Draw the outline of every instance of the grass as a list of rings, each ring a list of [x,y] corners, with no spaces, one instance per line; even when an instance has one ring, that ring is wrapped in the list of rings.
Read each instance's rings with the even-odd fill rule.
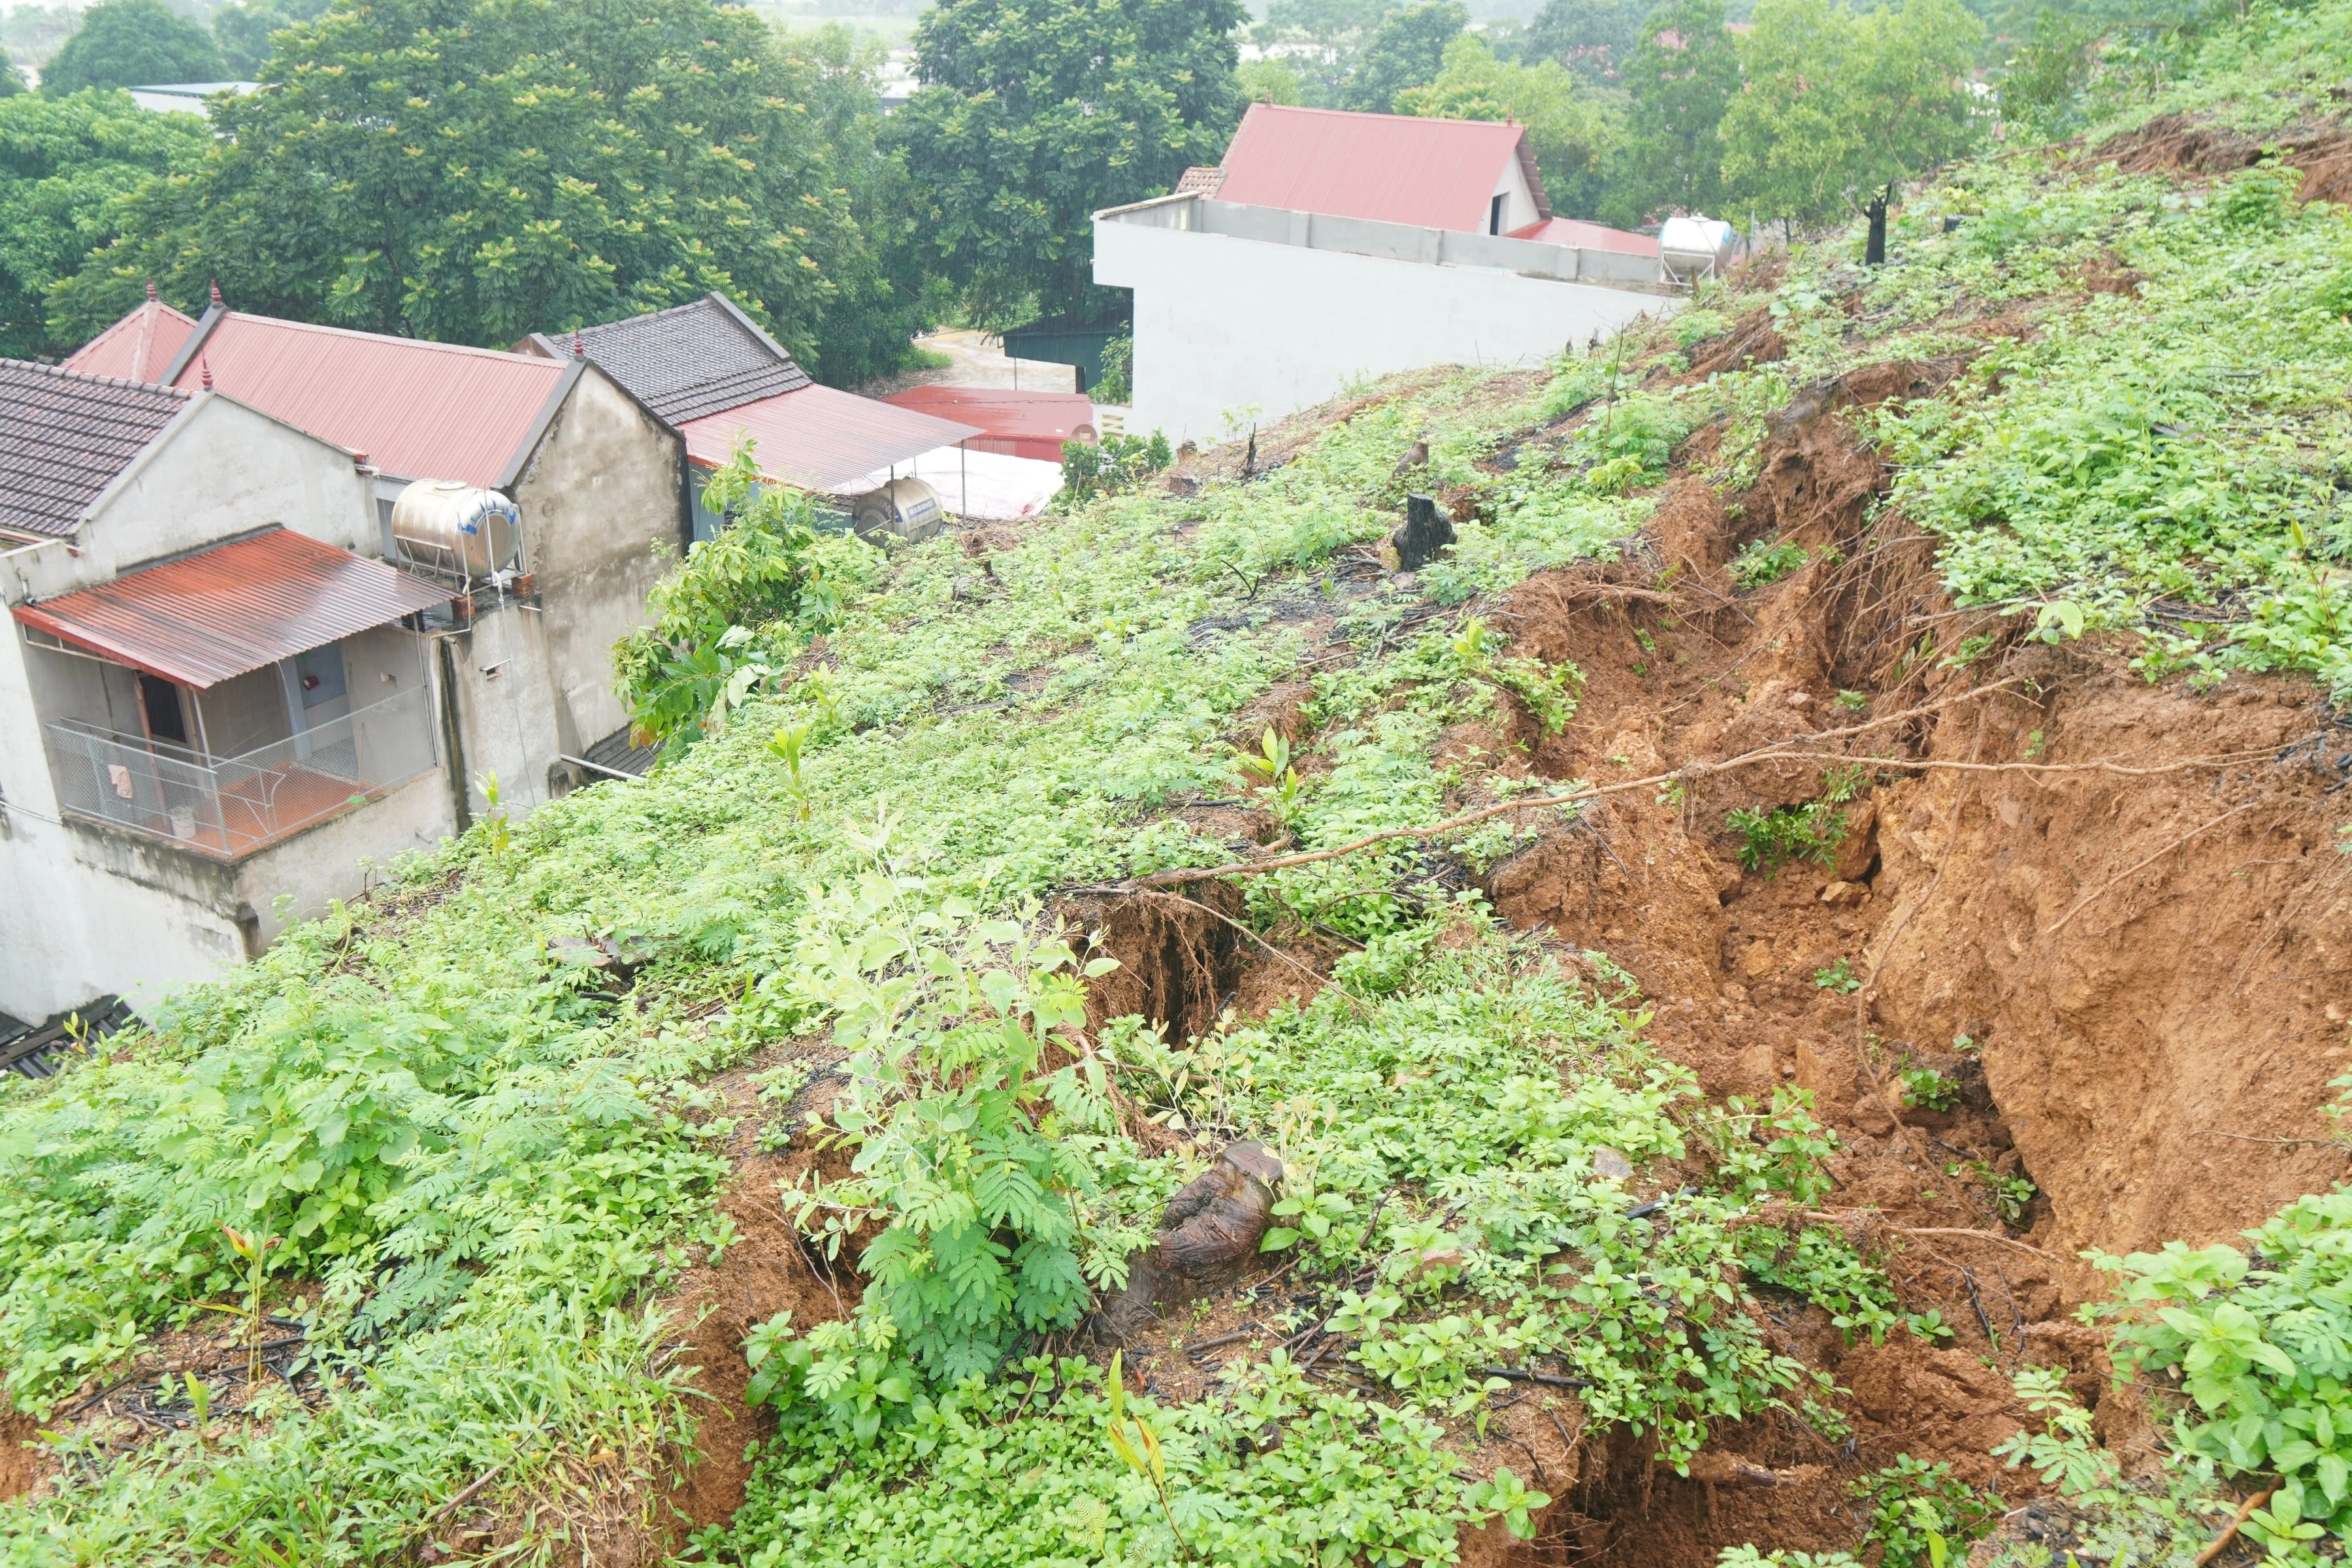
[[[833,542],[779,563],[715,551],[673,586],[683,632],[677,746],[648,784],[592,789],[394,868],[383,895],[290,932],[264,961],[186,994],[110,1060],[0,1092],[0,1362],[17,1405],[44,1420],[157,1335],[255,1286],[224,1225],[265,1249],[264,1301],[303,1322],[322,1374],[306,1405],[280,1396],[121,1457],[71,1437],[56,1493],[0,1510],[0,1563],[381,1562],[419,1550],[457,1497],[519,1529],[516,1561],[552,1561],[566,1521],[638,1528],[695,1421],[655,1309],[685,1264],[729,1244],[712,1205],[733,1124],[707,1085],[757,1047],[840,1031],[880,1069],[847,1139],[865,1168],[807,1199],[893,1238],[853,1323],[765,1327],[782,1420],[742,1518],[701,1543],[715,1562],[870,1561],[951,1541],[970,1562],[1129,1553],[1248,1563],[1345,1539],[1370,1563],[1443,1561],[1466,1524],[1529,1519],[1526,1483],[1458,1479],[1499,1370],[1574,1375],[1591,1420],[1636,1427],[1678,1462],[1722,1422],[1772,1409],[1836,1433],[1833,1394],[1756,1331],[1758,1291],[1795,1292],[1852,1335],[1948,1332],[1904,1312],[1882,1270],[1826,1227],[1758,1224],[1767,1196],[1817,1202],[1834,1145],[1797,1096],[1712,1105],[1643,1042],[1646,1015],[1621,975],[1507,932],[1460,884],[1523,841],[1503,826],[1253,879],[1245,918],[1263,932],[1319,927],[1351,947],[1318,999],[1181,1041],[1119,1023],[1071,1070],[1044,1068],[1089,948],[1037,911],[1059,889],[1226,858],[1171,802],[1265,794],[1301,848],[1433,820],[1517,787],[1489,756],[1432,752],[1450,728],[1570,722],[1580,679],[1516,655],[1486,601],[1534,571],[1614,552],[1647,521],[1679,442],[1715,423],[1719,480],[1752,478],[1771,415],[1801,385],[1881,359],[1970,356],[1945,392],[1860,416],[1897,476],[1886,504],[1937,537],[1947,584],[1967,602],[2017,611],[2032,635],[2124,637],[2150,677],[2294,668],[2340,688],[2352,669],[2351,522],[2334,479],[2352,455],[2347,218],[2294,203],[2274,167],[2190,189],[2021,149],[1958,168],[1906,201],[1887,268],[1865,275],[1850,235],[1799,250],[1769,294],[1723,293],[1528,383],[1462,373],[1394,385],[1253,482],[1107,493],[974,563],[950,538],[882,557]],[[1314,1377],[1272,1352],[1238,1356],[1213,1400],[1118,1412],[1141,1469],[1119,1454],[1097,1370],[1037,1352],[1225,1136],[1270,1142],[1293,1173],[1272,1240],[1310,1312],[1349,1342]],[[2219,1377],[2174,1490],[2133,1492],[2103,1474],[2056,1394],[2031,1462],[2075,1478],[2117,1539],[2195,1512],[2190,1492],[2236,1461],[2222,1419],[2305,1417],[2324,1365]],[[2286,122],[2352,32],[2343,5],[2251,18],[2168,102]],[[1426,439],[1419,486],[1467,497],[1479,515],[1411,594],[1350,585],[1349,553],[1393,527],[1403,453]],[[2290,1319],[2308,1279],[2206,1255],[2119,1265],[2137,1296],[2229,1328],[2226,1304]],[[2301,1489],[2252,1525],[2289,1554],[2350,1521],[2333,1453],[2281,1433],[2273,1458]],[[1833,851],[1851,781],[1826,781],[1820,800],[1734,816],[1755,868]],[[1772,313],[1790,359],[1667,389],[1643,377],[1757,308]],[[1289,679],[1306,680],[1307,729],[1257,775],[1234,760],[1252,707]],[[1691,1192],[1640,1218],[1602,1160],[1696,1160]],[[648,955],[621,994],[550,944],[593,935]],[[1973,1506],[1938,1489],[1940,1514],[1887,1513],[1881,1546],[1952,1528]],[[1150,1155],[1106,1113],[1119,1098],[1187,1138]],[[2267,1259],[2342,1221],[2317,1199],[2261,1244]],[[1761,589],[1802,563],[1784,544],[1743,558],[1744,585]],[[2179,1352],[2149,1306],[2132,1341],[2158,1365]],[[2034,330],[1987,342],[1973,324],[2006,310]],[[2139,277],[2130,294],[2087,292],[2093,266]]]

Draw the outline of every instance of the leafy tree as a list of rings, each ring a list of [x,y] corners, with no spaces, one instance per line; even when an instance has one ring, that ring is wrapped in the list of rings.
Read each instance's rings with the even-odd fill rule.
[[[1269,0],[1266,20],[1254,30],[1253,38],[1262,47],[1307,44],[1307,49],[1244,64],[1245,95],[1255,101],[1271,86],[1278,101],[1292,101],[1307,107],[1338,108],[1365,45],[1382,19],[1399,8],[1400,0]],[[1254,68],[1275,66],[1297,80],[1297,97],[1286,100],[1279,95],[1285,84],[1280,78],[1253,77]]]
[[[1391,111],[1399,92],[1430,83],[1441,71],[1447,45],[1467,26],[1468,12],[1460,0],[1426,0],[1385,15],[1372,31],[1340,94],[1340,108],[1380,112]]]
[[[27,90],[26,81],[5,49],[0,49],[0,99],[23,94]]]
[[[2046,8],[2035,16],[2030,35],[2009,55],[1998,81],[1998,100],[2003,118],[2035,136],[2055,138],[2068,133],[2082,118],[2082,93],[2095,71],[2102,34],[2099,24],[2074,15]]]
[[[1108,301],[1092,284],[1092,212],[1166,192],[1188,165],[1216,163],[1242,109],[1232,31],[1245,14],[1235,0],[945,0],[925,13],[916,35],[918,69],[924,85],[891,121],[887,143],[904,152],[931,266],[958,288],[975,318],[1009,326],[1041,313],[1084,312]]]
[[[880,75],[888,59],[888,45],[836,22],[782,35],[777,45],[788,59],[814,75],[805,101],[821,143],[829,150],[835,184],[844,195],[864,247],[836,260],[832,279],[837,296],[824,312],[821,353],[827,375],[837,381],[855,381],[903,367],[911,353],[911,337],[949,312],[952,293],[927,279],[916,200],[903,159],[881,146],[887,122],[879,100]]]
[[[0,357],[24,357],[68,352],[79,337],[54,338],[46,326],[46,292],[58,281],[77,272],[91,251],[113,237],[120,198],[156,175],[190,169],[203,160],[211,139],[203,121],[189,115],[159,114],[142,110],[124,92],[89,90],[58,100],[23,94],[0,101]]]
[[[1515,121],[1526,126],[1547,192],[1556,211],[1586,211],[1598,194],[1598,181],[1621,130],[1598,100],[1559,64],[1548,58],[1530,65],[1499,59],[1483,37],[1465,33],[1446,46],[1443,68],[1431,84],[1401,91],[1394,103],[1398,111],[1420,116],[1486,121]]]
[[[1982,129],[1966,78],[1983,29],[1956,0],[1914,0],[1857,15],[1825,0],[1760,0],[1754,30],[1741,44],[1747,83],[1722,118],[1723,173],[1740,202],[1768,217],[1807,222],[1861,207],[1873,213],[1874,233],[1883,236],[1884,205],[1892,184],[1969,150]]]
[[[314,21],[328,9],[328,0],[243,0],[215,12],[212,24],[226,72],[231,79],[255,79],[270,53],[274,35],[299,22]]]
[[[1241,92],[1247,101],[1297,106],[1307,103],[1307,84],[1289,61],[1277,56],[1242,62],[1236,73]]]
[[[160,0],[101,0],[85,14],[82,24],[41,73],[43,91],[58,97],[84,89],[218,80],[225,70],[219,49],[207,30],[175,15]]]
[[[1739,82],[1739,59],[1727,29],[1723,0],[1668,0],[1649,14],[1622,77],[1630,97],[1625,154],[1603,209],[1612,221],[1628,225],[1666,210],[1699,211],[1719,205],[1723,189],[1718,127]]]
[[[1635,48],[1649,0],[1548,0],[1525,34],[1521,48],[1522,58],[1556,60],[1589,82],[1615,84]]]
[[[827,351],[831,331],[867,305],[871,266],[811,105],[826,88],[815,68],[787,56],[754,15],[698,0],[372,0],[278,33],[257,93],[220,106],[214,150],[191,175],[150,184],[131,198],[125,235],[55,296],[57,330],[88,332],[129,307],[151,275],[177,298],[200,299],[213,276],[236,307],[374,331],[488,344],[689,300],[724,289],[822,374],[845,378],[872,368]]]

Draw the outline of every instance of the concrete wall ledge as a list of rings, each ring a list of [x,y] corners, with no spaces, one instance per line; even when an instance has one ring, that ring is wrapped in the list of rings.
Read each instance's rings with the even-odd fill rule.
[[[1668,294],[1657,258],[1592,248],[1216,201],[1195,194],[1181,194],[1097,213],[1096,222],[1156,228],[1430,265],[1495,270],[1528,278],[1577,282],[1660,295]]]

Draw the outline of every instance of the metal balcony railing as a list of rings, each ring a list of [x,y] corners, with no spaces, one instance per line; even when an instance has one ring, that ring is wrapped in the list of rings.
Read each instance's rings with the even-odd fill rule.
[[[433,768],[438,758],[428,692],[420,687],[232,759],[211,759],[179,746],[120,734],[72,721],[48,725],[62,805],[89,816],[142,831],[203,853],[237,858]]]

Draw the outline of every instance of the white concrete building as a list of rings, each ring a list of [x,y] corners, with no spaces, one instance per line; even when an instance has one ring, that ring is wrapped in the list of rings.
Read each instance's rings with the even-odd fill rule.
[[[13,612],[0,638],[0,1011],[33,1022],[100,995],[163,990],[257,952],[277,928],[279,899],[306,913],[359,890],[357,861],[432,846],[453,829],[428,650],[413,617],[449,595],[374,561],[376,521],[368,479],[347,453],[222,395],[81,377],[52,368],[0,361],[0,600]]]
[[[488,806],[483,781],[497,775],[502,808],[516,816],[600,773],[588,752],[626,750],[625,715],[614,692],[611,645],[646,620],[646,594],[689,529],[681,437],[597,367],[210,311],[199,322],[152,300],[58,368],[0,360],[0,1011],[33,1022],[112,993],[142,1002],[262,951],[287,924],[362,890],[362,863],[437,845]],[[460,500],[438,552],[399,501]]]
[[[1669,305],[1652,238],[1553,218],[1522,129],[1515,125],[1259,106],[1252,107],[1220,167],[1189,172],[1176,194],[1095,215],[1095,281],[1133,290],[1134,396],[1129,432],[1164,431],[1173,441],[1219,439],[1238,423],[1268,421],[1330,398],[1357,378],[1438,363],[1530,363]]]

